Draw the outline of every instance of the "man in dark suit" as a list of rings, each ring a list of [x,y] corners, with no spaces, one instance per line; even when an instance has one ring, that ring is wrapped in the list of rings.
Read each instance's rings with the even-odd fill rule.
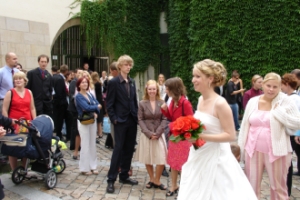
[[[58,74],[54,74],[53,77],[53,87],[54,91],[53,102],[53,113],[55,121],[54,121],[56,132],[56,136],[60,137],[62,140],[62,129],[64,121],[65,119],[66,127],[66,133],[67,131],[66,137],[66,141],[70,140],[71,133],[70,130],[70,119],[66,116],[68,116],[68,109],[67,111],[68,105],[68,97],[69,89],[66,84],[65,81],[65,76],[68,72],[68,66],[63,64],[60,68],[60,73]]]
[[[38,61],[39,67],[35,69],[28,71],[27,75],[28,81],[28,83],[26,87],[27,88],[31,90],[34,98],[34,100],[37,116],[43,114],[50,115],[48,116],[52,117],[52,93],[53,89],[52,84],[52,77],[50,73],[46,70],[46,68],[49,62],[49,58],[48,56],[43,54],[38,57]]]
[[[128,75],[133,65],[133,59],[127,55],[123,55],[118,59],[117,66],[120,72],[118,76],[113,78],[108,82],[107,97],[107,110],[111,121],[114,125],[115,140],[115,144],[111,160],[110,168],[108,174],[108,185],[106,189],[108,193],[113,193],[115,189],[114,184],[118,175],[118,170],[121,166],[121,171],[119,175],[119,182],[125,184],[137,185],[139,182],[130,178],[128,173],[131,166],[131,162],[136,142],[137,126],[137,117],[138,105],[137,100],[135,83]]]

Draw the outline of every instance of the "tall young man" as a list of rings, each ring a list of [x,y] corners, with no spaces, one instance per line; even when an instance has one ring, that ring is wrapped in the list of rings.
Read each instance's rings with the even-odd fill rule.
[[[110,168],[108,174],[108,185],[106,189],[108,193],[113,193],[115,189],[114,184],[119,174],[119,182],[125,184],[137,185],[138,181],[134,180],[129,177],[128,173],[130,169],[134,148],[136,142],[137,126],[137,119],[138,105],[136,93],[136,87],[134,82],[128,75],[130,71],[133,66],[133,59],[127,55],[123,55],[118,59],[117,66],[119,70],[119,75],[115,77],[108,82],[107,97],[107,109],[111,122],[114,126],[114,130],[115,144],[111,160]],[[119,167],[121,167],[121,172],[119,173]]]

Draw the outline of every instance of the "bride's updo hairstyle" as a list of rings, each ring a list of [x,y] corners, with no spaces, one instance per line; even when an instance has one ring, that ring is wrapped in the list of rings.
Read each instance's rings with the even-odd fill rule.
[[[200,71],[208,77],[209,77],[213,76],[214,78],[213,82],[211,83],[213,87],[218,86],[224,85],[226,81],[227,73],[227,72],[225,68],[222,63],[213,61],[214,60],[206,59],[201,61],[200,61],[195,64],[194,65],[194,69],[196,69]]]

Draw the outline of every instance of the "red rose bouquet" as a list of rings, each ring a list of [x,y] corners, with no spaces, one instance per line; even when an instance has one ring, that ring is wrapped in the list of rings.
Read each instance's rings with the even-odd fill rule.
[[[170,123],[170,129],[171,133],[170,140],[173,142],[177,142],[187,140],[192,141],[194,148],[197,149],[205,144],[205,141],[199,137],[203,130],[205,130],[205,126],[201,123],[201,121],[197,119],[190,115],[191,116],[182,116],[178,118],[172,123]]]

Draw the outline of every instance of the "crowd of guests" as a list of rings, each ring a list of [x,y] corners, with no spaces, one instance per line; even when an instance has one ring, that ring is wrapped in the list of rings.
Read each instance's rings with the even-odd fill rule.
[[[106,137],[111,139],[110,145],[113,149],[112,157],[107,177],[107,192],[112,194],[115,190],[114,184],[119,175],[119,183],[137,185],[138,181],[130,178],[131,162],[133,157],[145,165],[149,178],[145,187],[167,190],[166,196],[178,195],[178,199],[213,196],[219,198],[237,197],[243,193],[248,194],[247,199],[260,198],[262,175],[265,168],[270,179],[270,191],[271,199],[287,199],[291,193],[292,175],[300,175],[300,159],[297,163],[298,172],[292,173],[291,153],[295,151],[298,158],[300,155],[300,125],[299,121],[300,113],[300,70],[295,70],[282,76],[272,72],[263,76],[253,75],[251,82],[251,89],[246,90],[238,72],[234,70],[227,82],[227,72],[223,64],[207,59],[194,64],[192,82],[196,91],[201,93],[195,113],[189,99],[183,82],[178,76],[165,80],[164,74],[159,74],[157,81],[149,79],[145,86],[143,99],[138,103],[135,81],[128,76],[135,63],[130,56],[124,55],[110,65],[110,75],[103,71],[100,78],[98,73],[90,70],[86,62],[81,69],[70,71],[67,65],[63,65],[58,69],[55,65],[51,69],[51,75],[46,69],[50,58],[46,55],[40,55],[37,60],[39,67],[28,72],[22,69],[22,65],[18,63],[16,53],[6,53],[6,66],[0,69],[0,105],[4,118],[31,120],[42,113],[51,116],[54,122],[56,135],[62,139],[65,131],[65,142],[70,141],[70,148],[73,152],[73,159],[79,160],[79,171],[85,175],[99,174],[97,167],[96,145],[103,136],[102,126],[104,116],[108,116],[111,123],[111,133]],[[195,152],[190,141],[186,140],[175,143],[169,140],[171,133],[168,128],[178,117],[191,115],[202,120],[208,129],[199,136],[208,143]],[[171,168],[171,184],[169,190],[160,180],[167,163]],[[226,192],[217,191],[219,197],[211,191],[212,186],[218,191],[221,183],[214,177],[218,175],[223,177],[233,187],[225,188]],[[93,121],[87,125],[80,120],[84,114],[90,114]],[[17,158],[9,156],[9,160],[12,170],[17,167]],[[141,134],[136,147],[137,125],[141,127]],[[238,192],[236,185],[237,179],[244,188]],[[240,161],[245,162],[245,175],[239,165]],[[234,142],[238,131],[238,145],[228,143]],[[197,190],[197,184],[207,189],[205,191]],[[178,173],[182,173],[180,183],[178,185]],[[27,158],[22,158],[24,166]],[[12,120],[8,124],[14,124]]]

